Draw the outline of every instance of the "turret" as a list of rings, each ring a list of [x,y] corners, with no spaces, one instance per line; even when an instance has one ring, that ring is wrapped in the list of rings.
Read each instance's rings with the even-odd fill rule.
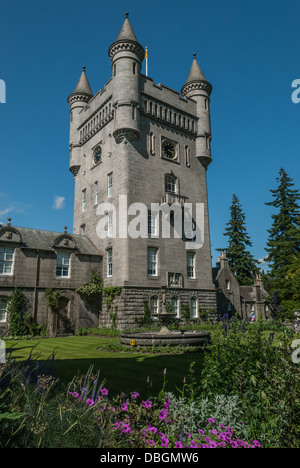
[[[118,143],[125,138],[130,141],[138,139],[140,135],[140,89],[141,65],[145,55],[145,50],[138,42],[135,35],[128,18],[128,13],[126,13],[124,23],[117,39],[109,48],[109,54],[112,64],[112,71],[113,77],[112,81],[113,93],[113,106],[115,113],[115,126],[113,135]]]
[[[75,175],[77,174],[80,168],[81,163],[80,158],[80,153],[79,136],[78,129],[80,122],[80,117],[79,115],[82,110],[92,98],[93,94],[88,81],[85,70],[86,67],[84,66],[79,80],[72,94],[68,97],[68,101],[70,108],[70,137],[69,141],[70,157],[70,171]]]
[[[210,113],[210,96],[212,89],[211,83],[207,82],[199,65],[196,58],[196,54],[194,54],[193,62],[186,82],[181,91],[183,97],[191,98],[197,102],[198,127],[197,131],[196,148],[196,156],[201,163],[205,168],[211,163],[211,136]]]

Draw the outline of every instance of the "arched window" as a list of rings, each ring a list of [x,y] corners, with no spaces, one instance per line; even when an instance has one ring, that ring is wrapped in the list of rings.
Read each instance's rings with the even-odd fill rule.
[[[192,297],[190,300],[190,314],[192,319],[195,318],[197,318],[198,314],[197,307],[197,299],[196,297]]]
[[[186,144],[185,149],[185,156],[186,166],[189,167],[190,167],[190,150],[188,146]]]
[[[176,184],[177,180],[176,177],[170,174],[166,174],[165,177],[165,191],[168,192],[176,193]]]
[[[158,298],[157,296],[154,296],[150,297],[149,305],[150,307],[150,311],[151,315],[157,315],[158,313]]]
[[[0,298],[0,323],[6,323],[7,321],[7,308],[8,300],[5,298]]]

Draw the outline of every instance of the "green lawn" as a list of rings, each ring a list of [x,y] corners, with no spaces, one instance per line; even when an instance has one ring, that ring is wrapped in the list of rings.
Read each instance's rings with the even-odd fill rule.
[[[38,360],[41,367],[54,350],[56,351],[54,371],[62,382],[67,383],[71,381],[75,375],[86,373],[92,364],[94,371],[100,370],[100,379],[106,379],[105,386],[114,394],[136,390],[143,394],[146,389],[147,376],[153,384],[153,394],[157,394],[162,386],[164,376],[163,374],[165,367],[167,371],[167,390],[176,391],[176,386],[181,388],[184,377],[188,375],[189,366],[191,362],[196,362],[196,371],[200,369],[200,365],[204,353],[191,353],[180,355],[150,355],[138,353],[128,353],[100,351],[97,348],[106,343],[118,341],[118,338],[108,338],[89,336],[76,336],[76,337],[45,339],[35,340],[5,341],[7,351],[13,346],[12,357],[18,360],[26,360],[31,352],[38,355]]]

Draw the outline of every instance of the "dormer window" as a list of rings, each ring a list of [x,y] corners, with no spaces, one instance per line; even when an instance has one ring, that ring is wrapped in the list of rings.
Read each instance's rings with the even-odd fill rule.
[[[176,193],[176,185],[177,181],[176,177],[170,174],[166,174],[168,175],[165,175],[165,191],[167,192]]]
[[[0,248],[0,275],[12,275],[13,268],[13,264],[14,250],[13,248]]]

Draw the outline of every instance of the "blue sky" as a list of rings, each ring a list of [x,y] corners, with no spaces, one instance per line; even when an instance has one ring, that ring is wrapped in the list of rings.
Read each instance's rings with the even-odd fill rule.
[[[246,214],[247,228],[253,243],[252,253],[257,258],[264,257],[268,230],[271,225],[272,208],[264,205],[272,199],[269,190],[276,187],[276,178],[282,166],[294,180],[296,188],[300,187],[299,137],[300,119],[300,104],[293,104],[291,97],[293,80],[300,79],[300,41],[299,30],[300,2],[296,0],[184,0],[121,1],[85,0],[0,0],[0,78],[6,82],[6,104],[0,103],[0,156],[1,160],[0,221],[4,222],[11,215],[13,225],[58,231],[62,231],[66,224],[72,232],[74,179],[68,168],[69,108],[66,99],[77,83],[83,65],[87,66],[87,75],[94,94],[111,78],[111,65],[108,55],[108,47],[115,41],[123,23],[125,11],[129,11],[129,18],[139,42],[149,50],[149,76],[158,82],[180,91],[188,75],[194,51],[207,80],[214,86],[211,98],[212,144],[213,163],[208,168],[208,187],[213,264],[218,258],[215,249],[227,245],[223,234],[233,193],[238,197]]]

